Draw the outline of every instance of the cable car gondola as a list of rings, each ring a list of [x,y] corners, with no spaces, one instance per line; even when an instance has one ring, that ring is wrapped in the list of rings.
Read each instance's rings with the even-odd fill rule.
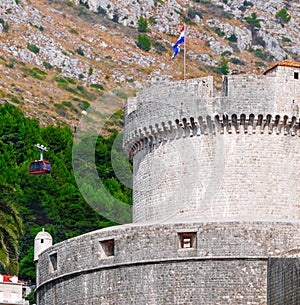
[[[49,174],[51,171],[51,166],[49,162],[45,160],[43,160],[43,152],[48,150],[47,149],[45,146],[38,144],[34,145],[40,150],[40,160],[36,160],[30,163],[28,170],[29,174],[38,175]]]
[[[29,167],[29,174],[37,175],[48,174],[51,172],[51,166],[49,162],[45,160],[36,160],[32,162],[31,163]]]

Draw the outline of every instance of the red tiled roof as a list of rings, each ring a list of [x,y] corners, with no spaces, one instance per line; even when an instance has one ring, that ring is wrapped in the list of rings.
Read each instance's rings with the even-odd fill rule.
[[[288,60],[282,60],[284,61],[277,62],[277,63],[273,65],[269,68],[263,73],[265,75],[266,74],[273,69],[278,66],[284,66],[291,67],[300,68],[300,63]]]
[[[6,275],[2,275],[3,277],[3,282],[6,283],[13,283],[11,279],[14,277],[12,276]],[[22,284],[22,283],[19,279],[17,282],[18,284]]]

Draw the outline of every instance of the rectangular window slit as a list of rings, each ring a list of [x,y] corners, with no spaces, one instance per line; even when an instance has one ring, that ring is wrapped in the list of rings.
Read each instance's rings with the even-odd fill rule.
[[[101,258],[105,258],[114,256],[115,254],[115,244],[114,239],[109,239],[111,240],[100,241],[100,254]]]
[[[54,253],[49,255],[50,261],[50,267],[52,272],[57,270],[57,253]]]
[[[294,72],[294,79],[299,79],[299,72]]]
[[[196,247],[196,232],[186,232],[184,233],[178,233],[179,241],[179,249],[188,249],[190,248],[195,249]]]

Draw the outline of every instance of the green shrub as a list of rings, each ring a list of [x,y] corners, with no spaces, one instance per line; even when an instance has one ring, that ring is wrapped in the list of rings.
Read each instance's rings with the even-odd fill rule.
[[[225,33],[219,28],[217,28],[214,30],[217,35],[221,37],[224,37],[225,35]]]
[[[14,97],[16,96],[12,96],[10,97],[12,102],[16,104],[20,104],[21,103],[18,98]]]
[[[228,50],[224,51],[221,55],[222,56],[229,56],[233,54],[229,51]]]
[[[74,34],[78,35],[79,34],[78,31],[72,28],[68,31],[72,34]]]
[[[45,62],[44,60],[43,65],[44,67],[49,70],[53,68],[53,67],[49,62]]]
[[[167,48],[161,43],[157,41],[155,41],[152,43],[154,47],[157,52],[157,53],[161,55],[162,53],[167,51]]]
[[[152,16],[150,17],[148,18],[150,19],[148,19],[151,24],[157,24],[157,23],[154,17]]]
[[[231,57],[230,62],[237,65],[241,65],[244,66],[245,64],[245,62],[240,60],[239,58],[232,58]]]
[[[252,30],[256,29],[260,29],[261,25],[260,24],[260,19],[257,18],[257,16],[256,12],[253,12],[250,17],[246,17],[245,20],[248,24],[249,28]]]
[[[203,18],[202,12],[200,10],[192,8],[193,7],[189,7],[188,10],[188,17],[191,17],[189,18],[194,19],[197,15],[201,18]]]
[[[148,23],[146,19],[142,17],[141,16],[138,20],[138,31],[143,33],[147,32],[148,28]]]
[[[81,0],[79,2],[79,4],[87,8],[88,10],[89,8],[89,6],[87,1]]]
[[[287,9],[286,8],[282,8],[282,9],[278,11],[275,15],[275,17],[281,24],[285,24],[289,22],[291,18],[291,17],[287,11]]]
[[[105,90],[104,89],[103,85],[99,84],[91,84],[90,87],[101,90]]]
[[[292,40],[286,37],[283,37],[282,40],[283,43],[291,43],[292,41]]]
[[[27,43],[29,44],[27,44],[27,49],[34,53],[34,54],[38,54],[40,50],[38,47],[32,44]]]
[[[137,46],[141,49],[148,52],[151,48],[151,43],[149,38],[145,35],[139,34],[138,37]]]
[[[98,14],[102,15],[106,15],[107,13],[106,9],[105,9],[100,6],[98,6],[97,10]]]
[[[113,16],[112,21],[118,23],[119,21],[119,15],[117,10],[115,10],[113,14]]]
[[[224,58],[226,57],[222,57],[222,58],[218,66],[218,68],[220,72],[220,74],[227,75],[229,72],[228,60],[226,59]]]
[[[68,77],[65,77],[66,81],[71,84],[77,84],[76,80],[72,78]]]
[[[68,83],[67,80],[61,77],[54,77],[55,82],[59,83],[63,83],[67,84]]]
[[[238,40],[236,35],[234,33],[230,35],[227,39],[228,41],[233,42],[237,42],[237,40]]]
[[[76,49],[75,52],[81,56],[85,56],[84,51],[80,48]]]
[[[48,74],[44,71],[36,67],[35,67],[31,69],[32,72],[42,75],[46,75]]]

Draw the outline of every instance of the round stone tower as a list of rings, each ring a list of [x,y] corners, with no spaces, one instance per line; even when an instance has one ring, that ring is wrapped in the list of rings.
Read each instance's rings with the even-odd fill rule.
[[[215,91],[212,77],[176,82],[161,83],[139,93],[136,98],[128,100],[125,111],[124,149],[133,160],[133,224],[124,225],[93,232],[68,240],[49,248],[39,256],[37,289],[38,305],[74,304],[120,304],[208,305],[221,304],[284,304],[271,301],[273,283],[268,280],[268,274],[272,274],[272,281],[276,282],[277,271],[273,273],[270,258],[283,258],[292,257],[300,254],[300,188],[297,178],[300,173],[300,160],[297,155],[300,150],[299,112],[300,96],[299,76],[300,64],[284,61],[273,66],[263,75],[241,75],[223,76],[222,91]]]

